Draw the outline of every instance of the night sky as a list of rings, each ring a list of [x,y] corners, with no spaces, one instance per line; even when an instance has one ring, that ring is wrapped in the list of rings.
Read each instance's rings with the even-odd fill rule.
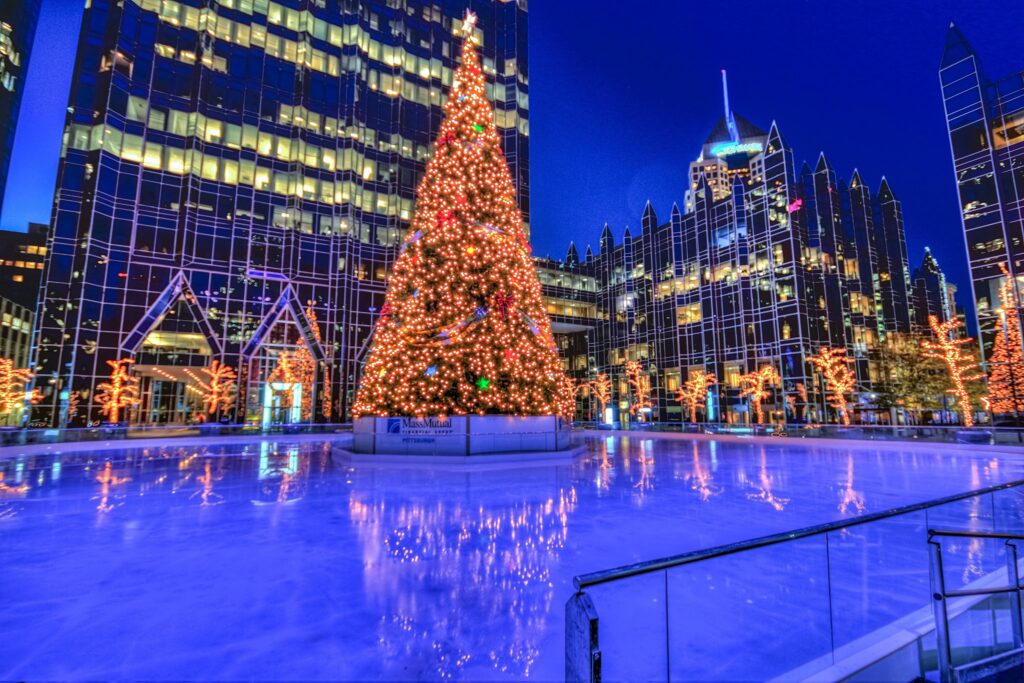
[[[949,22],[954,20],[977,50],[988,75],[1000,78],[1024,67],[1024,4],[1018,0],[797,0],[706,2],[687,0],[650,0],[646,2],[535,0],[530,5],[532,228],[535,253],[563,256],[571,239],[582,248],[597,243],[602,225],[608,221],[618,241],[627,225],[637,230],[644,205],[649,199],[661,219],[667,219],[673,202],[683,203],[687,168],[722,111],[720,69],[728,68],[732,109],[766,130],[774,118],[797,160],[813,164],[823,150],[839,175],[847,180],[856,166],[874,190],[884,174],[903,203],[911,267],[918,265],[924,245],[930,246],[950,279],[961,287],[960,304],[970,306],[965,251],[936,71]],[[29,221],[48,222],[82,0],[44,0],[2,218],[2,226],[23,230]]]

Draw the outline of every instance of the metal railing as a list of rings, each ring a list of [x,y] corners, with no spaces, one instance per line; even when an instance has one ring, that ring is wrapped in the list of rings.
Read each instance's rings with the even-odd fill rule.
[[[124,426],[104,425],[95,427],[54,429],[40,428],[18,428],[12,427],[0,428],[0,446],[130,440],[140,438],[169,438],[207,436],[223,436],[299,434],[331,434],[339,432],[351,432],[351,423],[337,423],[323,424],[309,423],[280,425],[264,428],[258,425],[209,423],[200,425],[140,425]]]
[[[1024,530],[1024,479],[800,529],[574,576],[575,593],[566,603],[565,677],[567,681],[599,681],[603,679],[766,679],[797,671],[808,677],[864,650],[874,633],[918,610],[929,610],[931,595],[928,557],[924,552],[928,532],[936,520],[946,526],[970,525],[1015,526]],[[766,579],[745,564],[732,578],[710,569],[686,582],[672,575],[683,568],[738,555],[747,563],[750,553],[774,547],[790,551],[799,561],[775,554],[768,566],[777,570],[780,564],[791,570],[782,579],[808,566],[810,557],[824,550],[820,568],[824,575],[783,587],[769,575]],[[785,597],[792,598],[794,613],[770,612],[771,619],[778,622],[768,635],[759,636],[755,624],[737,614],[704,613],[686,602],[699,592],[701,582],[730,584],[707,604],[718,607],[731,590],[743,594],[723,601],[739,611],[757,600],[785,608]],[[647,577],[644,587],[634,587],[608,601],[608,607],[622,623],[601,623],[593,591],[642,582]],[[888,550],[878,537],[880,525],[891,525],[905,535],[892,539]],[[913,554],[919,559],[904,567],[907,558],[890,558],[887,554]],[[701,661],[688,662],[682,651],[703,653]],[[626,644],[602,639],[610,628],[619,640],[630,639]],[[853,573],[852,590],[840,580],[843,573]],[[887,576],[887,585],[876,585],[875,571]],[[812,613],[807,605],[820,598],[819,608]],[[986,534],[974,528],[969,535],[979,538]],[[872,591],[889,591],[896,594],[879,597]],[[763,606],[756,616],[762,619],[767,615]],[[906,596],[899,592],[905,585],[911,588]],[[885,614],[870,614],[880,607]],[[750,587],[760,583],[761,593]],[[821,542],[821,550],[809,544]],[[849,605],[858,613],[852,618]]]
[[[849,426],[830,424],[799,424],[753,425],[722,423],[688,423],[668,422],[635,423],[620,426],[622,431],[645,431],[662,432],[774,436],[802,438],[817,438],[898,441],[921,441],[932,442],[1019,445],[1024,444],[1024,427],[1002,427],[982,426],[966,427],[954,425],[898,425],[858,424]],[[579,429],[592,429],[603,430],[612,429],[610,425],[593,422],[577,422],[573,425]]]
[[[1020,564],[1018,542],[1024,541],[1024,535],[1000,533],[944,530],[928,530],[928,540],[931,564],[930,569],[936,632],[936,649],[940,683],[952,683],[971,679],[980,680],[997,675],[1012,668],[1020,669],[1024,656],[1024,626],[1022,626]],[[1009,618],[1012,636],[1012,649],[960,667],[954,667],[954,652],[950,629],[950,599],[996,596],[1005,594],[1009,600]],[[1002,585],[954,590],[947,589],[941,542],[942,538],[1000,540],[1004,541],[1006,548],[1006,573],[1007,585]]]

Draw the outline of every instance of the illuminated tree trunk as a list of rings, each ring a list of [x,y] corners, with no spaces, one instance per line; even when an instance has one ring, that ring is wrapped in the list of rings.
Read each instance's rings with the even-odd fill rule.
[[[598,421],[600,421],[604,413],[605,408],[611,399],[611,382],[609,376],[604,373],[600,373],[590,384],[594,396],[597,400],[599,406]]]
[[[627,378],[630,388],[632,399],[629,412],[642,420],[644,414],[652,407],[650,400],[650,378],[643,370],[641,363],[637,361],[627,361],[625,367]]]
[[[759,370],[748,373],[740,377],[740,381],[748,386],[741,391],[741,397],[750,397],[756,416],[757,424],[764,425],[764,415],[762,402],[770,396],[770,392],[767,387],[779,383],[781,379],[778,373],[772,365],[766,365]]]
[[[96,400],[100,403],[102,413],[108,417],[109,422],[116,424],[120,423],[121,410],[139,404],[139,383],[137,378],[130,374],[130,370],[135,361],[129,358],[122,359],[105,361],[111,368],[110,381],[98,384]]]
[[[0,358],[0,416],[5,422],[9,422],[20,409],[24,407],[27,400],[34,404],[40,397],[38,390],[32,390],[31,394],[26,399],[26,388],[31,381],[34,374],[31,370],[15,368],[12,359]]]
[[[1014,279],[1007,270],[1005,265],[1001,264],[1005,279],[999,290],[1000,304],[999,313],[1000,317],[992,352],[988,360],[989,365],[988,386],[988,408],[994,415],[1013,415],[1019,417],[1024,411],[1024,351],[1022,351],[1019,302]]]
[[[355,415],[408,416],[479,414],[550,415],[571,416],[575,409],[574,391],[563,380],[564,374],[523,227],[512,179],[502,151],[472,33],[475,16],[466,15],[461,64],[455,72],[435,150],[419,188],[415,216],[392,273],[353,410]]]
[[[691,423],[697,423],[697,409],[705,407],[708,389],[712,385],[717,384],[717,377],[712,373],[708,373],[703,370],[695,370],[684,384],[676,398],[688,408]]]
[[[934,315],[929,317],[929,324],[935,335],[936,340],[924,340],[922,344],[926,356],[941,360],[946,364],[952,386],[948,391],[955,396],[965,426],[970,427],[974,425],[973,412],[969,393],[966,384],[981,379],[983,374],[971,371],[977,370],[977,361],[963,351],[963,346],[973,342],[972,338],[955,338],[954,334],[961,322],[955,318],[942,323]]]
[[[855,361],[847,356],[847,349],[841,348],[822,347],[816,356],[809,357],[808,361],[815,365],[822,373],[826,383],[827,399],[830,405],[836,412],[843,425],[850,425],[849,411],[847,404],[847,394],[853,391],[856,385],[856,378],[850,367]]]

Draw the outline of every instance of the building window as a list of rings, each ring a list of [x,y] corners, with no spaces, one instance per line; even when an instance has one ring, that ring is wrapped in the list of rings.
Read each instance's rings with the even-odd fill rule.
[[[677,324],[681,326],[700,322],[702,318],[701,309],[701,305],[698,301],[697,303],[689,304],[677,308]]]

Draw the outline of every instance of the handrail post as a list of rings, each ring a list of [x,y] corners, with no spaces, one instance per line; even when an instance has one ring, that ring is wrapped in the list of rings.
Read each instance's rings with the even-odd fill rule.
[[[948,628],[948,610],[941,552],[941,542],[929,537],[930,567],[930,573],[936,636],[939,677],[940,683],[953,683],[952,656]]]
[[[1024,628],[1022,628],[1020,581],[1018,554],[1018,548],[1015,540],[1008,540],[1006,544],[1007,578],[1012,582],[1011,586],[1013,590],[1009,594],[1009,599],[1011,614],[1011,622],[1013,630],[1014,646],[1017,650],[1024,645]]]
[[[599,645],[598,617],[596,609],[590,596],[585,591],[578,591],[567,601],[565,615],[565,683],[601,683],[601,653]]]

